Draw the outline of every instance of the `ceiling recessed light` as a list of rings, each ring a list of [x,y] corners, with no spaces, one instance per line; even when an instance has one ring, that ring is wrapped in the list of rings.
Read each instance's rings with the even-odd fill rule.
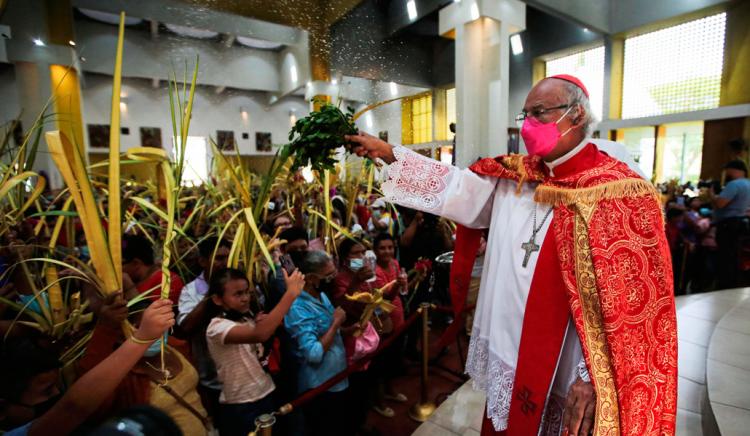
[[[75,41],[71,40],[69,40],[68,44],[71,46],[75,47],[76,45]]]
[[[333,86],[334,85],[337,85],[338,82],[336,78],[333,78],[331,82]]]
[[[410,21],[414,21],[417,17],[417,11],[416,4],[414,0],[409,0],[407,3],[407,10]]]
[[[43,47],[43,46],[47,45],[39,38],[34,38],[33,41],[34,45]]]
[[[521,34],[515,34],[510,37],[511,48],[513,55],[517,55],[523,53],[523,48],[522,41],[520,35]]]
[[[470,10],[472,20],[476,20],[480,17],[479,10],[478,6],[476,2],[472,3]]]

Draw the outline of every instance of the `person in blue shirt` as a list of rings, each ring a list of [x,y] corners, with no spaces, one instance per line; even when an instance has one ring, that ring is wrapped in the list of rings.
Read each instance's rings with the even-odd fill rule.
[[[331,257],[323,251],[310,251],[305,256],[299,268],[305,276],[305,284],[301,295],[295,300],[285,318],[285,327],[292,340],[294,353],[298,361],[298,391],[302,392],[318,387],[332,377],[346,369],[347,365],[345,348],[339,329],[347,316],[341,308],[334,308],[325,293],[333,286],[337,270]],[[344,379],[314,399],[305,406],[305,418],[310,435],[353,435],[352,422],[346,411],[350,402],[348,398],[348,380]]]
[[[727,183],[721,193],[713,198],[714,212],[714,222],[717,230],[716,237],[718,248],[717,289],[724,289],[744,286],[741,267],[741,255],[742,249],[750,235],[750,220],[747,215],[750,207],[750,181],[747,177],[748,171],[745,163],[740,160],[732,160],[724,166]]]

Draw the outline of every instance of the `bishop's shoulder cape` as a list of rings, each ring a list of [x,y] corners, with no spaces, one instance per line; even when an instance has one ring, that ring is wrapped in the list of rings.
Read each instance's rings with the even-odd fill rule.
[[[577,155],[573,171],[552,177],[539,157],[511,155],[479,160],[470,170],[482,175],[517,181],[519,185],[530,182],[537,183],[534,200],[554,205],[552,225],[570,313],[574,320],[597,397],[594,435],[651,435],[674,434],[677,390],[677,331],[670,252],[665,238],[663,217],[656,190],[625,164],[601,152],[591,143]],[[463,307],[462,288],[468,277],[460,265],[471,264],[476,254],[478,231],[460,227],[454,259],[466,257],[453,265],[450,289],[459,303]]]

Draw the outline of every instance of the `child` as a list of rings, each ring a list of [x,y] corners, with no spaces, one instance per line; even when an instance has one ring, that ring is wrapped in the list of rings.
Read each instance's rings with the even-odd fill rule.
[[[296,270],[289,277],[285,271],[286,291],[280,301],[269,314],[262,314],[253,315],[250,311],[250,302],[253,291],[244,272],[234,269],[223,269],[212,274],[208,293],[213,303],[221,309],[221,315],[211,320],[206,332],[207,343],[210,354],[216,365],[219,380],[222,382],[218,422],[218,427],[222,436],[245,436],[255,428],[254,422],[256,417],[264,413],[271,413],[275,409],[270,394],[274,391],[275,387],[270,375],[264,370],[258,358],[264,354],[262,343],[267,341],[281,323],[285,315],[294,301],[300,294],[304,285],[304,275]]]

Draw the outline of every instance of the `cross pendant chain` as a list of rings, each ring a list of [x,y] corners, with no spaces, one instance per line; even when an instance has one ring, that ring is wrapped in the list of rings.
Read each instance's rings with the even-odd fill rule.
[[[535,241],[537,233],[540,231],[553,209],[554,208],[550,208],[545,215],[543,219],[541,224],[537,228],[536,217],[536,205],[535,205],[532,228],[532,234],[530,238],[527,242],[521,244],[521,248],[525,251],[525,256],[522,265],[526,269],[532,253],[540,250],[540,246]]]
[[[540,246],[535,243],[535,238],[536,234],[534,234],[530,237],[529,241],[521,244],[522,249],[526,251],[524,258],[522,266],[526,268],[530,259],[532,253],[540,250]]]

